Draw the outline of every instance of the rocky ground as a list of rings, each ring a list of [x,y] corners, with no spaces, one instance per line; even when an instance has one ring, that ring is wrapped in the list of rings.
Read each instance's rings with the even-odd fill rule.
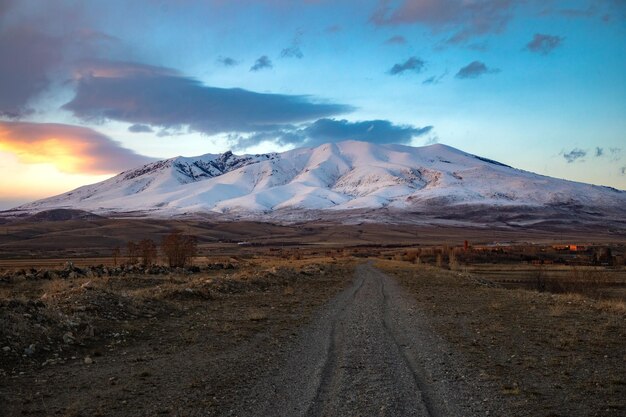
[[[315,308],[333,296],[352,279],[352,266],[328,261],[321,265],[305,261],[249,262],[231,269],[204,271],[194,273],[175,271],[162,274],[128,273],[123,276],[39,279],[18,274],[0,284],[0,415],[67,416],[83,416],[226,415],[237,399],[277,357],[293,337],[292,332],[310,317]]]
[[[120,269],[78,268],[69,265],[53,274],[31,270],[8,274],[0,281],[0,415],[67,416],[241,416],[274,415],[295,416],[405,415],[428,416],[622,416],[626,411],[626,308],[621,300],[599,300],[580,295],[561,295],[506,289],[480,277],[461,272],[391,260],[249,258],[190,270],[150,269]]]

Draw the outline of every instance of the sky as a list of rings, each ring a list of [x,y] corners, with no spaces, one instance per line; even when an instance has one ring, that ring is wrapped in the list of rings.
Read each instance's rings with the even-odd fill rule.
[[[555,177],[626,189],[626,1],[620,0],[113,0],[0,0],[0,209],[65,192],[158,159],[226,152],[262,153],[349,139],[420,146],[439,142],[519,168]]]

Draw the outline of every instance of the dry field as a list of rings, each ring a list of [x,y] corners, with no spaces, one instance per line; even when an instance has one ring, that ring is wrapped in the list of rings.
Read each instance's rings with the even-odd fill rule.
[[[298,261],[254,259],[239,263],[235,269],[187,274],[175,273],[159,275],[129,274],[114,277],[28,280],[20,279],[0,282],[0,409],[3,416],[31,415],[36,416],[88,416],[223,415],[252,384],[272,367],[289,344],[295,330],[322,304],[350,282],[352,275],[352,261],[336,262],[331,259],[318,259]]]
[[[426,266],[419,267],[406,262],[380,261],[377,265],[383,270],[393,275],[413,296],[419,308],[428,318],[435,332],[453,347],[453,359],[467,364],[467,379],[482,387],[487,399],[489,392],[509,415],[522,416],[617,416],[626,414],[626,300],[599,300],[577,293],[555,294],[519,289],[507,289],[494,286],[479,276],[457,271],[448,271]],[[502,267],[495,276],[507,276]],[[512,273],[517,277],[519,270]]]
[[[360,379],[369,365],[384,363],[381,349],[375,362],[369,363],[367,339],[381,328],[388,334],[376,343],[415,354],[409,367],[426,399],[425,409],[432,415],[597,416],[626,415],[626,267],[553,264],[560,252],[536,266],[516,252],[496,256],[486,252],[479,262],[437,257],[442,253],[456,253],[464,238],[488,246],[495,240],[516,241],[523,253],[541,251],[535,243],[550,244],[549,232],[516,235],[508,231],[389,227],[380,225],[334,226],[324,224],[281,226],[258,223],[227,224],[154,222],[140,220],[48,222],[7,226],[0,240],[0,416],[211,416],[246,415],[281,390],[315,385],[315,374],[330,382],[332,389],[311,391],[328,403],[310,405],[308,414],[333,415],[332,407],[349,404],[334,395],[349,395],[346,382],[362,381],[358,392],[383,393],[377,374]],[[194,269],[119,267],[126,257],[111,258],[111,248],[149,237],[157,241],[174,228],[199,236],[199,250]],[[281,388],[280,377],[286,368],[298,377],[303,363],[313,370],[292,386]],[[616,259],[624,259],[623,241],[597,239],[598,249],[610,244]],[[564,241],[595,242],[591,235],[565,237]],[[387,408],[380,415],[393,415],[393,397],[383,397]],[[321,350],[331,355],[318,365],[311,358]],[[361,401],[372,401],[377,395],[355,396],[355,414]],[[315,347],[324,339],[330,348]],[[326,336],[316,339],[311,329]],[[403,370],[401,355],[394,359]],[[351,360],[367,364],[352,367]],[[400,341],[404,333],[414,339]],[[397,381],[399,391],[408,388]],[[347,329],[339,336],[334,329]]]

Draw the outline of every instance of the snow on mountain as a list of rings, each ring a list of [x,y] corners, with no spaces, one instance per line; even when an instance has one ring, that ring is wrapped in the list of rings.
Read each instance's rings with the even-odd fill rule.
[[[421,147],[394,145],[378,145],[364,142],[346,141],[309,148],[302,148],[280,153],[236,156],[230,152],[220,155],[209,154],[192,158],[179,157],[153,163],[120,174],[103,182],[82,187],[64,194],[27,204],[17,208],[17,212],[33,212],[61,208],[79,209],[101,214],[139,212],[147,214],[169,216],[191,213],[232,213],[256,215],[269,212],[318,210],[327,211],[386,208],[411,211],[435,205],[528,206],[536,207],[566,205],[619,208],[626,206],[626,191],[552,178],[520,170],[440,144]]]

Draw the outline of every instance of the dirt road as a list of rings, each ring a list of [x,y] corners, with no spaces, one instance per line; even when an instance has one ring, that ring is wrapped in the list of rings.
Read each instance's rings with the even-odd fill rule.
[[[442,342],[422,326],[420,315],[414,308],[411,300],[393,279],[368,264],[358,266],[353,284],[332,301],[311,326],[303,330],[296,348],[290,353],[287,365],[276,370],[272,378],[259,384],[250,399],[243,401],[249,407],[237,415],[325,416],[448,416],[473,414],[480,411],[463,400],[463,388],[442,383],[443,379],[450,380]],[[465,402],[462,411],[457,405]]]

